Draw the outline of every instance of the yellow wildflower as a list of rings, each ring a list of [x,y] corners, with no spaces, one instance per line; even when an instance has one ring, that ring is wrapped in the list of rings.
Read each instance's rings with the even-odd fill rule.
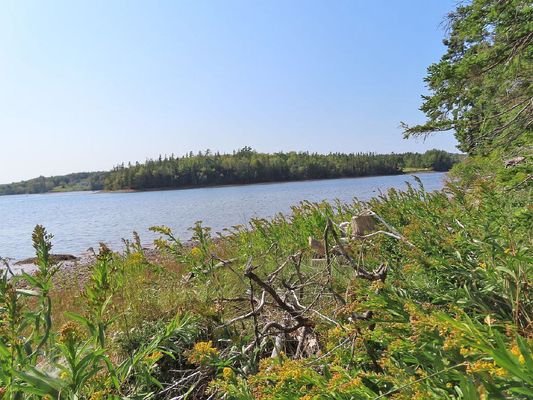
[[[524,364],[525,363],[525,359],[517,345],[515,344],[510,350],[510,351],[513,355],[517,357],[520,364]]]
[[[58,341],[62,343],[72,342],[76,342],[80,341],[83,337],[83,333],[78,325],[71,321],[66,323],[60,328]]]
[[[331,390],[333,390],[337,388],[342,382],[344,378],[340,373],[334,373],[328,383],[328,388]]]
[[[192,364],[199,365],[205,365],[214,359],[218,357],[219,352],[213,345],[211,340],[207,342],[199,342],[195,344],[193,348],[189,353],[188,361]]]
[[[273,365],[274,359],[272,358],[264,358],[259,361],[259,371],[263,371],[262,372],[269,370]]]
[[[202,251],[197,247],[193,247],[190,251],[190,255],[194,258],[196,259],[201,258],[202,254]]]
[[[89,399],[90,400],[104,400],[106,397],[106,391],[97,391],[93,393]]]
[[[234,379],[235,375],[233,369],[232,369],[228,367],[224,367],[222,372],[223,378],[224,380],[229,381]]]
[[[467,363],[467,372],[472,374],[478,372],[487,372],[491,375],[496,376],[503,376],[507,374],[504,369],[498,367],[494,361],[483,360],[481,359],[471,363]]]
[[[161,352],[157,351],[151,353],[146,356],[145,355],[144,361],[148,364],[154,365],[163,355]]]
[[[460,350],[460,354],[465,357],[474,354],[474,351],[469,347],[467,347],[461,346]]]

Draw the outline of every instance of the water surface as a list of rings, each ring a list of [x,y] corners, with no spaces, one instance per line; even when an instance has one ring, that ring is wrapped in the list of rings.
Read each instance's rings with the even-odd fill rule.
[[[89,247],[97,248],[100,240],[118,251],[121,247],[121,238],[131,238],[132,231],[138,231],[144,244],[149,243],[157,236],[147,230],[150,226],[163,225],[171,227],[177,236],[185,240],[191,237],[189,229],[197,220],[203,221],[204,225],[212,227],[215,232],[234,225],[245,224],[253,217],[271,217],[279,212],[289,213],[291,206],[303,200],[316,201],[337,199],[348,202],[354,199],[367,200],[390,188],[405,189],[406,181],[414,183],[413,177],[406,175],[388,176],[234,186],[182,190],[123,193],[72,192],[68,193],[0,196],[0,256],[17,260],[32,256],[31,233],[36,224],[44,225],[54,236],[54,253],[65,253],[77,255],[86,252]],[[437,190],[443,187],[444,173],[423,173],[418,175],[427,191]]]

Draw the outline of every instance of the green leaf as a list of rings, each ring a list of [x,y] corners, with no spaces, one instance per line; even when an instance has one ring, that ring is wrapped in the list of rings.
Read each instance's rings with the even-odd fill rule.
[[[61,398],[60,394],[67,384],[59,379],[58,379],[41,372],[34,367],[30,367],[29,372],[24,372],[14,371],[15,375],[24,382],[32,386],[20,385],[19,390],[37,392],[36,394],[53,396],[51,397],[57,400]]]
[[[25,289],[17,289],[16,292],[17,293],[28,296],[38,297],[41,296],[41,293],[37,291],[33,290]]]

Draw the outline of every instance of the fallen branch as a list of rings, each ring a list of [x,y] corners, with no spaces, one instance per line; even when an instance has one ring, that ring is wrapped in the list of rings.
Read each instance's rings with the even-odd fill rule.
[[[356,271],[356,276],[371,281],[376,281],[378,280],[384,282],[387,276],[388,271],[388,267],[382,264],[379,268],[371,272],[368,271],[357,264],[349,254],[340,240],[337,234],[333,228],[333,223],[329,218],[327,223],[331,226],[330,227],[332,235],[339,249],[342,254],[349,262]]]
[[[220,327],[227,327],[235,323],[240,321],[254,316],[255,315],[256,317],[263,308],[265,304],[265,299],[266,293],[264,290],[262,293],[261,300],[258,306],[255,308],[252,302],[252,309],[253,310],[248,313],[234,318],[227,322],[223,325]],[[253,301],[255,302],[255,298]]]
[[[379,233],[385,234],[396,239],[404,242],[411,247],[417,247],[409,241],[408,241],[406,237],[399,233],[394,227],[389,224],[381,217],[372,210],[367,210],[367,215],[371,216],[375,218],[385,226],[390,232],[383,231],[379,231],[366,235],[356,235],[355,238],[367,238],[375,235]]]

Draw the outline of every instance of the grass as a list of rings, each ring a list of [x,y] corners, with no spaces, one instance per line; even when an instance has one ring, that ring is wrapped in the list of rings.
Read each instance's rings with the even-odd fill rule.
[[[153,228],[162,236],[155,242],[163,257],[153,262],[147,259],[136,236],[119,255],[102,248],[88,279],[61,281],[47,258],[52,240],[40,227],[33,236],[41,267],[37,275],[9,279],[5,273],[0,293],[3,328],[0,343],[0,391],[7,398],[104,398],[349,399],[439,399],[526,398],[533,395],[532,322],[533,301],[529,286],[532,278],[530,193],[527,187],[515,188],[514,178],[505,170],[494,180],[494,170],[483,165],[462,167],[443,192],[427,193],[420,187],[410,187],[405,193],[393,190],[366,203],[301,203],[288,215],[278,215],[271,220],[253,219],[248,225],[231,228],[220,238],[198,223],[193,229],[193,245],[183,245],[166,226]],[[338,227],[370,208],[378,217],[365,238],[350,237]],[[326,248],[309,248],[309,236]]]
[[[404,167],[403,169],[402,167],[402,172],[408,174],[406,173],[424,172],[430,172],[435,171],[431,168],[416,168]]]

